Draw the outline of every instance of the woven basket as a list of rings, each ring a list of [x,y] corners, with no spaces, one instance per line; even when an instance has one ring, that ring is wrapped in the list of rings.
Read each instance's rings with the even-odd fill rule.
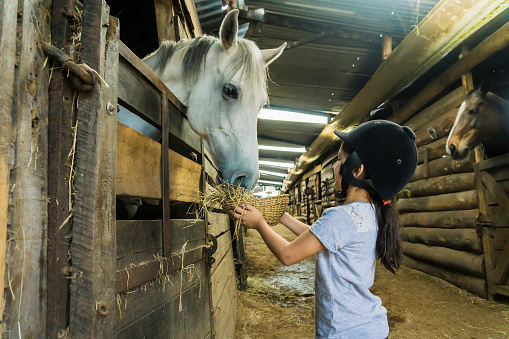
[[[281,194],[281,195],[263,198],[254,198],[248,199],[244,202],[255,207],[259,210],[269,226],[274,226],[278,224],[280,219],[286,211],[288,205],[289,199],[289,194]],[[233,205],[241,205],[241,203],[236,203],[232,200],[228,200],[223,203],[222,208],[226,211],[231,210]]]

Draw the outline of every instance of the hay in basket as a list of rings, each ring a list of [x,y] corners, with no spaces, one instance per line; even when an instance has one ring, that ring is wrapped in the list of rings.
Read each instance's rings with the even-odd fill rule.
[[[269,226],[274,226],[278,224],[280,219],[287,209],[289,199],[289,195],[287,194],[263,198],[255,198],[251,192],[242,187],[233,185],[223,181],[215,186],[211,186],[203,196],[201,200],[201,213],[204,214],[208,208],[220,208],[226,212],[232,209],[232,206],[242,206],[242,204],[248,204],[254,206],[259,210]]]

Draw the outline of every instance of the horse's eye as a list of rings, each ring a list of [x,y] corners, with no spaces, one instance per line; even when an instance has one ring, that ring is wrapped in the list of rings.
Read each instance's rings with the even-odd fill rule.
[[[471,114],[476,114],[478,110],[476,109],[472,109],[468,112]]]
[[[223,95],[224,96],[229,98],[236,99],[238,98],[238,91],[236,87],[234,85],[230,84],[225,84],[222,89]]]

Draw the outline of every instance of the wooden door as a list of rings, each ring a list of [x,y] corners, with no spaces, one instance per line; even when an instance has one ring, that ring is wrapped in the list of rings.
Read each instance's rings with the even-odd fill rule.
[[[480,215],[478,219],[477,224],[482,235],[482,239],[488,290],[488,295],[500,294],[509,296],[509,281],[508,277],[509,267],[509,153],[501,156],[477,163],[475,166],[476,186],[478,191]]]

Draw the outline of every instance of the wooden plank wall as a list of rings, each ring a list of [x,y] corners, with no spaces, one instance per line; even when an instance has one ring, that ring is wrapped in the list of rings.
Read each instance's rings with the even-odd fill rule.
[[[0,277],[2,288],[5,280],[9,286],[0,307],[5,306],[3,332],[13,337],[45,337],[45,327],[46,270],[47,182],[48,94],[49,72],[48,66],[44,67],[46,57],[37,43],[50,40],[51,1],[33,1],[2,1],[0,5],[1,25],[1,63],[0,125],[0,217]],[[8,279],[4,279],[4,262],[6,266]],[[4,240],[8,238],[7,249]],[[9,198],[7,211],[7,193]]]
[[[117,306],[114,319],[115,325],[115,334],[116,338],[169,337],[182,338],[186,337],[205,338],[210,332],[210,322],[205,320],[209,319],[210,315],[207,260],[203,258],[192,264],[166,274],[160,274],[156,279],[116,295]],[[117,250],[116,271],[120,272],[136,266],[141,266],[159,257],[162,272],[169,259],[163,259],[163,245],[162,238],[163,228],[161,220],[123,220],[117,222]],[[172,219],[170,223],[172,237],[171,242],[172,252],[180,256],[185,244],[185,253],[206,245],[204,221]]]
[[[214,336],[217,338],[233,338],[235,328],[237,299],[236,280],[232,243],[232,236],[230,230],[228,215],[224,214],[211,212],[209,214],[209,233],[217,238],[218,248],[214,255],[215,261],[211,269],[212,305],[214,321]]]

